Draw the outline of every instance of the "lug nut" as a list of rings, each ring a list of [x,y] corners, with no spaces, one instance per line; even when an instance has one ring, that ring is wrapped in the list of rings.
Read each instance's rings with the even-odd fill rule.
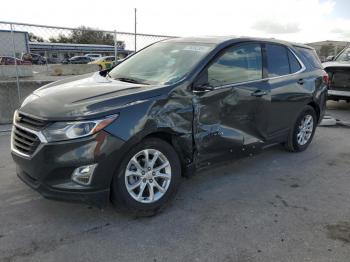
[[[155,172],[152,172],[153,177],[155,174]]]
[[[145,173],[146,172],[142,171],[141,174],[144,175]]]
[[[154,182],[152,181],[154,180],[150,179],[150,183]]]
[[[148,166],[148,170],[151,170],[150,166],[149,168]]]

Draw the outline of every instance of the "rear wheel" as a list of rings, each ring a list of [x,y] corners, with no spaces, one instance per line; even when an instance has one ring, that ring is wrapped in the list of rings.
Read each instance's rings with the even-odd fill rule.
[[[310,106],[306,106],[297,119],[290,133],[287,141],[285,145],[288,150],[292,152],[297,152],[304,151],[308,146],[311,142],[313,138],[317,123],[317,120],[315,110]]]
[[[160,211],[169,201],[174,195],[179,185],[181,178],[181,173],[180,162],[177,154],[170,144],[160,139],[155,138],[151,138],[143,141],[131,150],[124,158],[119,169],[115,175],[112,184],[112,201],[115,205],[117,209],[142,216],[147,216],[152,215]]]

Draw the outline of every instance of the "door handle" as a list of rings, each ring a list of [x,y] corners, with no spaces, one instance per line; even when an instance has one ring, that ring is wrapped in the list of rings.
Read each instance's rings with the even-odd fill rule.
[[[251,92],[251,96],[260,97],[265,96],[263,95],[267,95],[267,92],[263,90],[258,90],[254,91],[252,94]]]
[[[304,80],[302,79],[300,79],[296,82],[300,85],[303,85],[304,84]]]

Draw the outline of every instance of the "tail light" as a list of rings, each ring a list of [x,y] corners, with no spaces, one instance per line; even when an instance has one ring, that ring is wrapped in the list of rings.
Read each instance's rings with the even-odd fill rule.
[[[323,76],[323,81],[327,86],[329,89],[329,84],[330,84],[329,80],[329,76],[326,72]]]

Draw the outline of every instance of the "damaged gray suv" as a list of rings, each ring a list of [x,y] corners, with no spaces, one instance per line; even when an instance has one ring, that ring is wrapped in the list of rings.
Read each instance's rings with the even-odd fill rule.
[[[202,38],[177,38],[155,43],[131,56],[112,69],[62,80],[42,87],[32,93],[15,113],[11,140],[12,156],[17,165],[17,174],[24,182],[47,198],[70,201],[79,201],[100,206],[106,205],[110,200],[120,209],[140,215],[154,214],[166,205],[177,190],[181,177],[190,175],[202,167],[256,153],[262,149],[275,144],[284,144],[288,150],[296,152],[305,150],[311,142],[317,125],[322,118],[325,110],[328,76],[323,69],[313,49],[307,46],[268,39],[220,37]]]

